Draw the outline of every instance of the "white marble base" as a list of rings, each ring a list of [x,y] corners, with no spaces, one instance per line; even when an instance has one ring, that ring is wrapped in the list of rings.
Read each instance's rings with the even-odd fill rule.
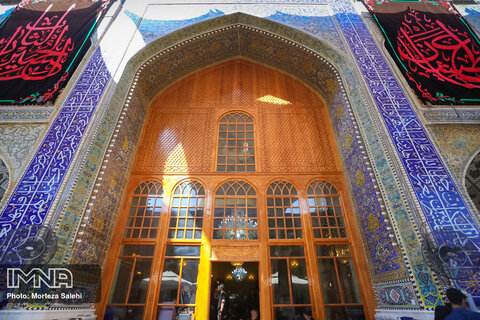
[[[408,320],[406,319],[413,320],[434,320],[434,311],[426,310],[398,310],[376,309],[375,320]],[[402,317],[410,317],[411,319],[408,318],[402,319]]]
[[[81,309],[77,310],[0,310],[0,320],[42,320],[68,320],[72,319],[79,320],[91,320],[96,319],[95,309]]]

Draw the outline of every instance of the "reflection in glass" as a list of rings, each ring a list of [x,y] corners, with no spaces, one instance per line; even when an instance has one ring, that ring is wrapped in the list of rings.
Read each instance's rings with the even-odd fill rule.
[[[331,183],[324,181],[313,181],[308,189],[308,197],[309,210],[314,231],[314,238],[345,238],[347,235],[346,228],[343,223],[342,213],[342,209],[339,196],[335,188]]]
[[[133,259],[124,258],[120,258],[117,264],[116,276],[113,282],[112,290],[110,296],[109,303],[124,303],[126,300],[128,291],[129,281],[125,281],[126,279],[130,279],[131,271],[133,264]]]
[[[159,303],[168,304],[175,304],[177,296],[178,290],[178,286],[180,278],[180,265],[181,259],[165,259],[164,264],[161,280],[161,285],[159,299]]]
[[[344,297],[344,303],[361,303],[360,293],[359,293],[357,281],[353,266],[353,261],[349,258],[337,258],[337,262],[339,277],[341,279],[341,283]]]
[[[136,259],[135,268],[131,285],[131,288],[128,300],[128,303],[137,304],[141,304],[145,303],[145,300],[149,283],[150,277],[151,258],[140,258]]]
[[[175,319],[176,312],[176,308],[172,306],[158,306],[157,310],[157,314],[156,319],[166,319],[170,320],[171,319]]]
[[[311,310],[312,309],[308,306],[297,306],[293,307],[274,307],[273,309],[274,315],[274,319],[277,320],[302,320],[304,319],[302,315],[305,310],[307,309]],[[330,318],[327,318],[327,320],[330,320]],[[345,319],[340,319],[343,320]]]
[[[123,238],[141,238],[152,239],[156,238],[157,233],[156,230],[159,218],[157,214],[152,214],[161,211],[163,196],[163,188],[160,182],[154,181],[147,181],[140,184],[135,190],[130,204],[129,217],[126,223]]]
[[[287,259],[272,259],[271,264],[272,274],[272,278],[273,298],[274,304],[290,304],[290,297],[289,280]]]
[[[333,259],[318,259],[318,267],[321,279],[322,288],[324,297],[325,303],[341,303],[341,299],[337,280],[337,276],[335,270],[335,265]]]
[[[293,304],[309,304],[310,302],[308,282],[307,272],[306,268],[306,264],[304,259],[289,259],[290,273],[291,277],[292,291]]]
[[[172,205],[168,236],[171,239],[201,239],[201,230],[203,215],[205,191],[202,185],[196,181],[183,181],[175,190]]]
[[[273,257],[303,257],[304,255],[304,250],[303,246],[271,246],[270,249],[270,256]]]
[[[348,245],[317,245],[316,248],[316,252],[318,257],[337,257],[350,256],[350,250]]]
[[[275,181],[268,186],[267,193],[267,212],[269,217],[274,221],[276,220],[276,225],[274,224],[269,225],[269,239],[302,239],[300,211],[296,188],[290,183],[286,181]]]
[[[200,246],[196,245],[197,246],[179,245],[168,245],[166,249],[166,251],[165,255],[171,257],[183,256],[196,257],[200,256]]]
[[[221,186],[216,192],[214,215],[215,217],[213,227],[213,239],[242,240],[255,240],[258,238],[257,233],[257,213],[255,193],[254,189],[248,184],[242,181],[229,181]],[[226,197],[222,196],[229,195]]]

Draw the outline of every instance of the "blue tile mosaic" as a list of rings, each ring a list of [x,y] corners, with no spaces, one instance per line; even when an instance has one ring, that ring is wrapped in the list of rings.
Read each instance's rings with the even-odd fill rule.
[[[7,232],[22,225],[29,224],[42,224],[48,211],[56,196],[70,164],[73,159],[98,103],[109,80],[110,76],[102,57],[99,49],[97,49],[73,89],[54,121],[35,155],[12,194],[0,216],[0,237],[5,236]]]
[[[407,99],[389,66],[360,17],[356,14],[352,5],[346,1],[333,1],[332,5],[339,23],[369,88],[375,98],[375,102],[406,172],[426,219],[432,230],[443,228],[451,229],[462,232],[466,235],[475,239],[476,244],[480,247],[479,228],[468,209],[462,196],[441,160],[421,123]]]
[[[192,19],[178,20],[172,20],[166,21],[162,20],[142,19],[137,15],[131,12],[127,11],[123,12],[137,25],[141,19],[140,25],[137,27],[144,40],[147,44],[159,38],[163,35],[168,33],[190,25],[224,15],[224,13],[218,10],[211,10],[206,14]]]
[[[382,214],[381,204],[375,192],[374,184],[366,163],[363,159],[364,155],[362,153],[363,146],[360,145],[357,139],[353,139],[355,132],[355,124],[352,118],[345,109],[346,103],[340,90],[330,106],[330,113],[338,115],[333,120],[333,127],[336,132],[346,166],[347,173],[352,190],[353,199],[358,209],[357,213],[361,222],[361,228],[365,237],[364,241],[368,248],[369,260],[374,282],[381,282],[393,279],[403,279],[408,278],[408,273],[403,261],[403,257],[393,243],[390,232],[386,229],[392,225],[388,223],[387,224]],[[410,300],[415,297],[410,295]]]
[[[396,79],[393,73],[360,17],[355,13],[353,8],[349,2],[340,1],[333,4],[337,19],[363,74],[367,84],[375,98],[376,104],[394,144],[406,170],[408,176],[432,229],[445,228],[451,228],[465,233],[470,236],[479,236],[479,229],[472,217],[462,197],[439,157],[433,145]],[[456,223],[451,219],[452,215],[462,214],[469,225]]]
[[[336,26],[331,16],[301,16],[288,14],[278,11],[273,15],[268,16],[264,18],[266,18],[276,22],[295,27],[295,28],[300,29],[309,33],[319,36],[328,42],[328,44],[338,48],[343,51],[344,48],[343,43],[338,35]]]

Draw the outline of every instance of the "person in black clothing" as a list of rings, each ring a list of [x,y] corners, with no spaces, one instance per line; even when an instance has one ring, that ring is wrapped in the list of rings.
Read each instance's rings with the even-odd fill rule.
[[[444,320],[452,311],[452,307],[450,303],[448,303],[445,305],[436,306],[435,309],[434,320]]]
[[[297,317],[297,320],[314,320],[313,316],[312,315],[312,311],[309,309],[305,309],[302,314]]]
[[[226,297],[226,293],[224,289],[224,286],[221,282],[217,287],[218,294],[217,301],[217,320],[221,320],[223,317],[225,311]]]

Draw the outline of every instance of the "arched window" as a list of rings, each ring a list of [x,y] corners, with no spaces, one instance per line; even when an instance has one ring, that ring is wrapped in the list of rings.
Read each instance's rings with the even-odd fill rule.
[[[125,228],[124,234],[124,238],[129,239],[133,238],[152,239],[156,238],[159,221],[163,200],[163,188],[160,182],[154,181],[147,181],[140,184],[135,190],[133,195]]]
[[[198,181],[184,181],[175,189],[172,202],[170,219],[168,237],[170,239],[201,239],[202,233],[203,220],[205,203],[205,189]]]
[[[254,129],[254,125],[251,117],[243,113],[236,112],[227,114],[220,120],[219,129],[219,134],[217,158],[217,172],[255,172]]]
[[[324,181],[313,181],[308,188],[308,201],[311,219],[315,238],[343,238],[347,237],[346,228],[340,203],[340,199],[337,190],[331,183]]]
[[[257,202],[255,190],[247,183],[240,181],[229,181],[218,188],[215,197],[214,219],[213,232],[213,239],[244,240],[254,240],[258,239],[257,219]]]
[[[0,200],[2,200],[8,188],[9,180],[9,174],[8,169],[4,162],[0,158]]]
[[[302,228],[299,204],[296,189],[291,183],[284,181],[276,181],[269,185],[267,192],[267,209],[268,219],[269,239],[302,239]]]
[[[107,308],[114,314],[134,314],[141,319],[147,295],[147,290],[149,283],[151,267],[155,249],[155,245],[151,243],[157,236],[163,199],[163,188],[160,182],[151,180],[143,182],[134,190],[123,235],[123,239],[128,241],[121,245],[116,266],[113,282],[108,301]],[[132,240],[140,240],[133,243]]]
[[[475,206],[480,213],[480,153],[475,156],[475,157],[468,167],[466,173],[465,182],[467,191]]]

